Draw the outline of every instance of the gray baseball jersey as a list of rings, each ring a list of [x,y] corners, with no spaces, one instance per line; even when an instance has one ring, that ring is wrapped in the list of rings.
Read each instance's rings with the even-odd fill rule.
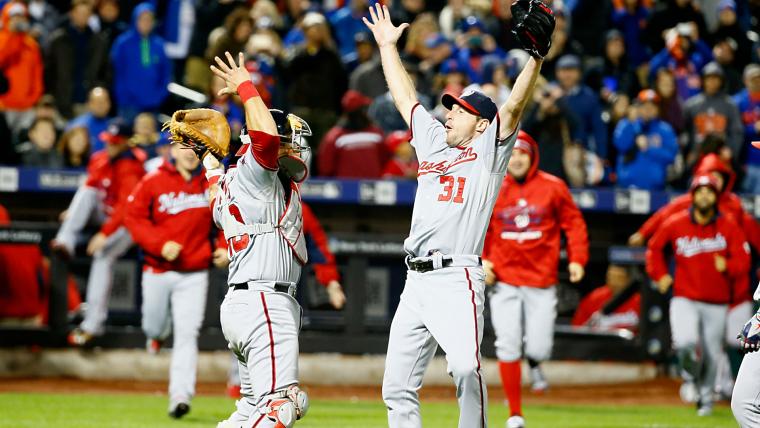
[[[285,213],[287,205],[287,198],[299,199],[298,192],[283,187],[291,183],[283,183],[276,170],[266,169],[256,161],[250,149],[247,149],[235,166],[231,166],[220,181],[220,189],[213,209],[214,221],[222,227],[222,211],[227,210],[240,224],[266,224],[277,225]],[[301,266],[297,261],[288,243],[279,232],[240,237],[240,242],[228,242],[230,259],[228,282],[232,284],[258,280],[290,282],[297,282],[301,272]]]
[[[404,243],[405,252],[416,257],[426,256],[436,251],[446,255],[478,255],[482,253],[487,226],[502,182],[516,137],[516,132],[503,140],[498,139],[500,121],[498,115],[485,131],[464,148],[450,147],[446,144],[446,128],[419,104],[413,108],[411,120],[412,142],[419,160],[418,184],[413,211],[410,234]]]

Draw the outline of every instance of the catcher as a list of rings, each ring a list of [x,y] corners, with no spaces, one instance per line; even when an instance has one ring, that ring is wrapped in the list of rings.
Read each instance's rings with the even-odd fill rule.
[[[251,81],[241,53],[237,64],[227,51],[226,62],[217,57],[211,70],[227,83],[219,94],[239,94],[245,109],[246,125],[241,133],[242,146],[234,155],[238,158],[225,173],[219,161],[229,151],[229,128],[221,115],[205,110],[178,111],[167,126],[174,142],[190,147],[202,159],[210,185],[211,207],[215,223],[222,229],[228,244],[229,266],[229,290],[221,306],[220,315],[223,332],[239,362],[242,398],[236,402],[236,411],[226,420],[218,424],[219,428],[266,427],[292,427],[308,410],[308,397],[298,387],[298,336],[301,310],[295,298],[296,285],[307,257],[298,184],[306,178],[309,148],[303,137],[312,135],[309,126],[301,118],[278,110],[268,110]]]

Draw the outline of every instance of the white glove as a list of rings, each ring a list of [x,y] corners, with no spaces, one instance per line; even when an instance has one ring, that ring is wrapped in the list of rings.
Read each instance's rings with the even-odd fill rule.
[[[750,318],[744,326],[737,338],[739,340],[741,349],[748,353],[760,350],[760,311]]]

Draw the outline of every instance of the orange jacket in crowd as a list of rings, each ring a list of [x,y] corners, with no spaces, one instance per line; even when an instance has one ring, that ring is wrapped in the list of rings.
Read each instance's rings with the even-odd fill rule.
[[[26,110],[32,108],[43,94],[43,65],[39,45],[33,37],[24,32],[13,32],[8,28],[10,8],[23,7],[26,15],[26,6],[19,2],[8,2],[0,14],[0,70],[8,81],[9,88],[7,93],[0,95],[0,110]]]

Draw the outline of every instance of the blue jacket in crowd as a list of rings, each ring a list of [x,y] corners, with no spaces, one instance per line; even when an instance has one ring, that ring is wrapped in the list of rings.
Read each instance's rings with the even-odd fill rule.
[[[745,145],[747,149],[747,154],[746,163],[750,165],[760,166],[760,150],[753,149],[749,143],[753,141],[760,141],[760,133],[757,132],[754,125],[756,121],[760,121],[760,99],[752,99],[747,88],[732,97],[740,112],[742,121],[744,127]]]
[[[674,161],[679,149],[674,131],[668,123],[658,119],[647,122],[640,120],[631,121],[623,118],[617,125],[614,132],[613,142],[618,151],[617,168],[617,182],[619,187],[632,187],[650,190],[661,190],[665,187],[666,181],[667,167]],[[646,150],[642,151],[635,145],[636,138],[641,135],[646,136],[648,146]]]
[[[138,5],[134,10],[132,16],[132,28],[118,37],[113,44],[111,51],[111,57],[114,73],[113,93],[121,111],[126,112],[129,121],[141,111],[156,111],[168,94],[167,85],[171,82],[172,71],[171,64],[165,53],[163,39],[154,34],[144,37],[136,30],[137,19],[143,12],[151,12],[155,14],[155,8],[149,3],[145,2]]]
[[[95,117],[91,112],[87,112],[73,119],[67,126],[67,130],[76,127],[83,127],[87,129],[90,141],[90,153],[93,153],[102,149],[105,147],[104,143],[99,137],[100,133],[106,131],[108,124],[111,119],[110,117],[100,118]]]
[[[578,131],[578,135],[585,148],[595,153],[602,159],[607,159],[608,145],[607,125],[603,122],[601,115],[602,111],[598,95],[591,89],[584,85],[579,85],[574,88],[565,94],[564,99],[566,103],[576,114],[580,121]]]

